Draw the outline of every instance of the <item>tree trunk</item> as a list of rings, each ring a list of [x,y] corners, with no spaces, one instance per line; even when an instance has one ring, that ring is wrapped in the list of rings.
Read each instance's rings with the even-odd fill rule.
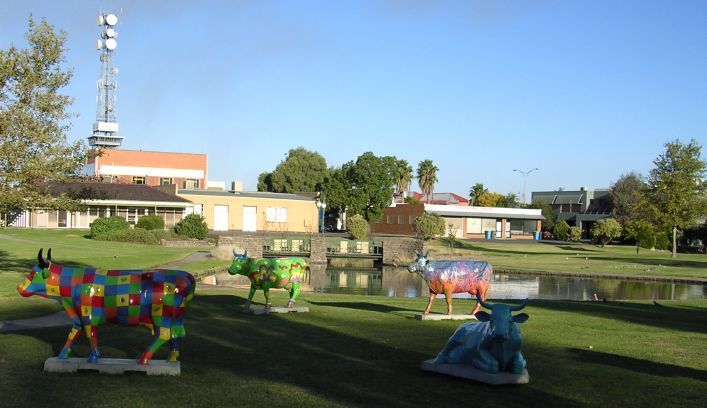
[[[673,226],[672,249],[672,258],[676,258],[676,251],[677,247],[676,243],[677,227],[675,226]]]

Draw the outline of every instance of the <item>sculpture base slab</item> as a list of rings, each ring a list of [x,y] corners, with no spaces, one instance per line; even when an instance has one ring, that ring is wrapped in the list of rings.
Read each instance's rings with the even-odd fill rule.
[[[143,372],[149,375],[167,375],[180,376],[180,362],[168,362],[164,360],[152,360],[146,365],[142,365],[138,364],[136,359],[127,359],[101,358],[98,363],[88,363],[86,358],[74,358],[60,359],[56,357],[52,357],[45,360],[44,369],[45,372],[59,373],[74,373],[80,370],[89,370],[96,371],[102,374],[123,374],[127,372]]]
[[[454,314],[450,315],[442,314],[427,314],[419,313],[415,315],[415,319],[420,320],[477,320],[474,315],[466,314]]]
[[[261,307],[257,308],[244,309],[243,312],[247,314],[259,315],[275,313],[308,313],[310,308],[306,307],[294,307],[290,308],[282,307],[272,307],[270,308]]]
[[[505,372],[494,374],[482,371],[470,365],[462,364],[435,364],[433,359],[423,361],[421,368],[424,370],[453,376],[468,379],[493,385],[512,384],[527,384],[529,381],[529,375],[526,368],[521,374],[516,374]]]

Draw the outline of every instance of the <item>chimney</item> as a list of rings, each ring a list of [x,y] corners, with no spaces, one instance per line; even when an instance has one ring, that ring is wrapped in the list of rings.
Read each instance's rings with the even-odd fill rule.
[[[231,191],[234,192],[242,192],[243,190],[243,185],[242,181],[235,180],[231,182]]]

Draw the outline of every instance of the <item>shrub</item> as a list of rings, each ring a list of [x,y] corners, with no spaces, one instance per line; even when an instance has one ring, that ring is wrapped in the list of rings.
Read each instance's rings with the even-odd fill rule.
[[[573,226],[569,228],[568,235],[568,240],[574,242],[576,242],[580,241],[582,232],[580,228],[575,226]]]
[[[126,242],[148,244],[157,244],[159,241],[156,236],[149,231],[141,228],[129,229],[109,231],[96,235],[93,239],[101,241]]]
[[[130,227],[127,221],[121,217],[117,216],[113,216],[109,217],[105,217],[99,218],[93,221],[90,225],[90,233],[91,237],[95,237],[104,233],[113,231],[124,230],[131,228]]]
[[[356,214],[347,220],[347,231],[352,235],[355,240],[359,240],[365,238],[368,234],[368,224],[364,217],[360,214]]]
[[[142,228],[148,230],[164,230],[164,225],[165,227],[164,221],[161,217],[154,215],[147,215],[149,216],[144,216],[139,219],[136,225],[137,228]]]
[[[188,238],[179,235],[175,232],[172,230],[150,230],[151,233],[156,237],[159,242],[163,239],[167,241],[182,240]]]
[[[607,218],[598,221],[592,226],[591,231],[592,238],[597,242],[603,247],[612,240],[620,237],[622,229],[620,224],[616,220],[611,218]]]
[[[208,232],[208,227],[201,215],[195,214],[189,214],[174,226],[174,231],[179,235],[194,239],[204,239]]]
[[[652,225],[646,221],[636,220],[629,223],[626,228],[625,231],[627,237],[635,240],[637,246],[649,249],[654,248],[656,244],[656,234]]]
[[[437,214],[425,213],[416,219],[416,227],[418,232],[424,240],[428,240],[436,236],[444,234],[445,230],[445,223],[443,218]]]
[[[655,244],[655,248],[658,249],[662,250],[666,250],[670,248],[670,240],[669,240],[667,232],[661,231],[663,232],[657,232],[655,235],[656,240]]]
[[[555,224],[554,233],[555,236],[557,240],[566,241],[568,240],[569,231],[570,227],[568,223],[567,222],[563,220],[558,223]]]

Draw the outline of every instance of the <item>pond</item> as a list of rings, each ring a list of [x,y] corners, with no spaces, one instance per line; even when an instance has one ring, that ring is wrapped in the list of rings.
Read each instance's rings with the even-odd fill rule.
[[[706,299],[707,285],[613,279],[604,279],[573,277],[539,276],[535,275],[495,273],[487,296],[491,299],[521,299],[586,300],[598,299],[621,300],[658,300],[662,299],[679,300]],[[322,265],[312,265],[310,274],[307,278],[309,285],[317,292],[388,296],[393,297],[425,297],[429,294],[427,286],[419,275],[409,273],[406,268],[398,267],[368,268],[345,268]],[[469,294],[456,294],[455,297],[469,297]]]

